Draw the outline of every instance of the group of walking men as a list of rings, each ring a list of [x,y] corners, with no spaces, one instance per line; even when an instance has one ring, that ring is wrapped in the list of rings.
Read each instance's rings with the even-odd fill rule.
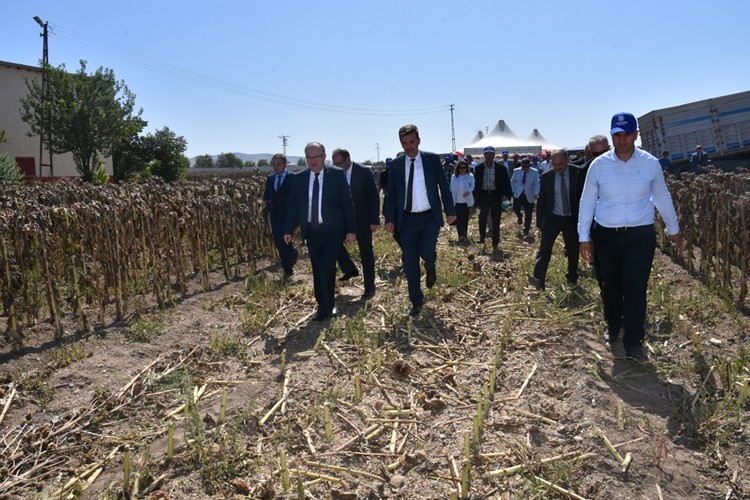
[[[493,250],[499,247],[501,205],[513,198],[514,210],[526,235],[530,230],[532,210],[536,203],[540,242],[529,284],[543,290],[555,239],[562,233],[568,262],[566,278],[569,285],[577,284],[579,256],[593,264],[602,298],[607,329],[604,338],[613,344],[623,331],[623,343],[627,356],[640,360],[647,359],[641,345],[645,336],[646,288],[655,251],[654,206],[666,224],[667,238],[674,244],[681,243],[677,218],[658,159],[634,146],[638,135],[637,121],[631,113],[617,113],[612,119],[610,129],[614,150],[605,135],[592,136],[587,147],[590,157],[581,167],[571,164],[566,150],[552,150],[545,160],[548,169],[540,174],[529,158],[522,158],[518,169],[505,150],[501,161],[496,160],[493,147],[484,149],[484,161],[474,168],[476,202],[479,207],[479,243],[484,242],[490,220]],[[298,255],[291,236],[299,226],[302,240],[307,242],[313,273],[315,297],[318,305],[314,320],[321,321],[337,313],[334,297],[337,260],[343,272],[342,281],[359,275],[343,243],[358,243],[364,282],[363,301],[376,294],[372,233],[380,223],[380,193],[370,170],[351,161],[349,152],[340,148],[332,152],[333,167],[325,166],[326,153],[324,145],[313,141],[304,148],[308,169],[296,174],[286,171],[286,157],[276,154],[271,161],[274,173],[268,176],[264,198],[270,212],[274,238],[286,276],[291,276]],[[427,289],[436,283],[437,238],[445,220],[450,225],[456,221],[456,211],[444,165],[438,155],[419,150],[421,140],[416,125],[405,125],[398,130],[403,153],[388,164],[383,211],[386,230],[399,241],[413,317],[420,313],[426,299],[421,286],[422,264],[425,270]]]

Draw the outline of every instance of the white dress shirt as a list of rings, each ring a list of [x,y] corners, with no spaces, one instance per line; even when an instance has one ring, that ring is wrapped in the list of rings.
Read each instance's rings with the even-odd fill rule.
[[[668,235],[679,234],[678,219],[658,160],[647,152],[636,148],[632,156],[627,162],[620,160],[613,149],[596,158],[590,165],[580,201],[578,226],[579,242],[589,242],[592,221],[606,228],[633,227],[653,224],[655,206],[666,225]]]
[[[431,209],[427,193],[421,151],[417,155],[414,162],[414,176],[413,181],[412,204],[411,211],[415,213],[427,211]],[[408,190],[408,183],[411,158],[405,155],[405,185]],[[406,208],[404,204],[404,210]]]
[[[318,221],[321,226],[324,222],[321,208],[322,204],[323,194],[324,177],[325,167],[320,173],[318,177],[319,189],[318,208]],[[315,174],[311,169],[310,174],[308,190],[308,222],[311,222],[312,205],[313,191],[313,186],[315,178]]]

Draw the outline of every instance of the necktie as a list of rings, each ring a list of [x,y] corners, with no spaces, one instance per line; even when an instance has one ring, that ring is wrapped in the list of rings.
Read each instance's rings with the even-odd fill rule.
[[[315,173],[315,178],[313,183],[313,187],[310,219],[312,228],[316,230],[319,226],[319,193],[320,189],[319,182],[319,173]]]
[[[406,204],[405,211],[410,213],[412,210],[412,203],[413,197],[412,190],[413,192],[414,174],[414,159],[410,159],[411,163],[410,164],[409,174],[407,186],[406,200]]]
[[[525,186],[527,172],[523,172],[522,180],[522,184],[524,184]]]
[[[568,192],[567,187],[565,181],[564,172],[560,176],[560,189],[563,209],[564,215],[570,215],[570,204]]]
[[[278,191],[281,184],[282,175],[277,175],[275,185],[275,191]]]

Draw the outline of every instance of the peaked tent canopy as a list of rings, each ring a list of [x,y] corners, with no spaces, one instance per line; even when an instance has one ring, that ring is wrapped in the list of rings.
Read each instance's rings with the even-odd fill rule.
[[[558,148],[550,143],[535,129],[526,141],[521,139],[509,128],[504,120],[499,120],[496,125],[486,136],[482,137],[481,131],[479,131],[472,141],[463,148],[464,154],[479,155],[483,154],[485,147],[492,146],[496,151],[498,155],[504,150],[508,150],[510,154],[519,153],[536,153],[540,152],[544,149],[553,149]]]

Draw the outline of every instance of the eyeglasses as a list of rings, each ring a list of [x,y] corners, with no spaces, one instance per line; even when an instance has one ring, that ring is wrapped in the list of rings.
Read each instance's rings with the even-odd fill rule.
[[[325,154],[321,154],[319,155],[309,156],[305,156],[306,161],[315,160],[321,159],[325,157]]]
[[[609,148],[601,151],[592,151],[590,152],[593,158],[597,157],[606,152],[609,151]]]

